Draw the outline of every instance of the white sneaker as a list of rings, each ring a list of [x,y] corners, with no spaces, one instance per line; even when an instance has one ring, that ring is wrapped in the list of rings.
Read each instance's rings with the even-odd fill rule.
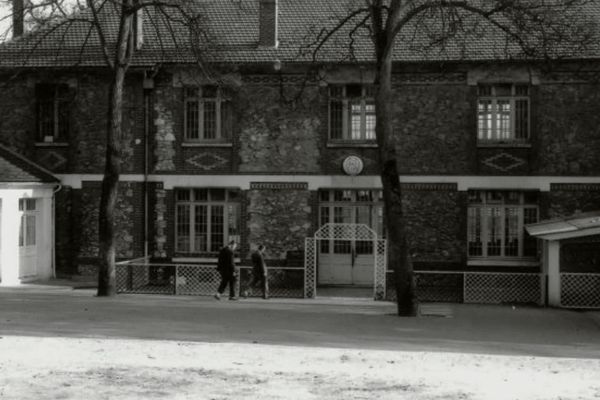
[[[219,293],[216,293],[214,296],[214,297],[216,300],[220,300],[221,296]]]

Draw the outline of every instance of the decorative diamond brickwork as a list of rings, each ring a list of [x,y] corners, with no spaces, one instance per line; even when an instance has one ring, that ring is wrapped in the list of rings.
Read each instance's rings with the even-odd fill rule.
[[[492,168],[499,170],[503,172],[507,172],[523,165],[527,162],[522,159],[505,152],[503,152],[488,158],[482,161],[482,163]]]
[[[187,159],[186,163],[190,164],[196,167],[206,171],[218,168],[224,166],[228,161],[228,160],[218,155],[211,153],[207,152],[203,152]]]

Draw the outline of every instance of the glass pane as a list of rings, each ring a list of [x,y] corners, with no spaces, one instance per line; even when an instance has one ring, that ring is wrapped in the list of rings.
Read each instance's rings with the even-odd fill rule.
[[[225,201],[225,189],[210,189],[210,200],[213,201]]]
[[[206,85],[208,86],[203,86],[202,91],[202,97],[205,98],[216,98],[218,89],[217,86],[211,85]]]
[[[25,199],[19,199],[18,205],[18,209],[19,211],[23,211],[25,207]]]
[[[522,99],[524,100],[515,100],[515,135],[516,139],[527,139],[529,136],[529,109],[528,111],[529,104],[528,100]]]
[[[499,84],[501,85],[496,85],[494,88],[496,97],[497,96],[511,96],[512,94],[512,85],[510,84]]]
[[[500,256],[502,247],[502,227],[501,208],[487,208],[486,211],[488,237],[487,248],[487,256]]]
[[[319,193],[321,203],[322,202],[327,202],[329,201],[329,197],[330,191],[326,190],[321,190]]]
[[[353,207],[334,207],[334,223],[353,223]],[[341,254],[347,254],[351,252],[351,241],[347,240],[334,240],[334,253]]]
[[[186,139],[199,139],[199,102],[195,100],[187,100],[185,103],[185,115]]]
[[[210,227],[210,235],[211,243],[210,252],[217,252],[223,247],[224,243],[224,206],[211,206]]]
[[[522,228],[519,228],[519,218],[520,208],[505,208],[505,238],[504,242],[505,246],[504,256],[519,256],[519,234]]]
[[[343,139],[343,102],[340,100],[331,100],[330,105],[330,135],[331,139]]]
[[[208,190],[206,189],[195,189],[193,190],[194,194],[194,200],[197,201],[207,201],[208,199]]]
[[[36,244],[36,216],[34,215],[27,215],[26,218],[26,237],[25,244],[28,246],[32,246]]]
[[[478,105],[478,140],[493,140],[492,131],[492,100],[481,100],[480,98]]]
[[[368,190],[359,190],[356,192],[357,200],[357,201],[364,202],[371,202],[372,200],[372,192]]]
[[[478,87],[478,92],[479,96],[491,96],[492,94],[492,87],[489,85],[482,85]]]
[[[343,98],[343,86],[330,86],[329,89],[330,97],[339,99]]]
[[[230,239],[233,236],[239,236],[239,204],[230,204],[226,207],[228,207],[228,235]]]
[[[186,99],[189,98],[197,98],[198,96],[198,88],[192,87],[186,87],[184,90],[184,96]]]
[[[350,119],[349,123],[350,129],[350,139],[357,140],[362,139],[361,131],[361,127],[362,109],[361,100],[357,99],[352,101],[350,105]]]
[[[365,138],[368,140],[374,140],[376,137],[376,133],[375,131],[376,127],[375,104],[366,104],[365,109]]]
[[[339,202],[348,202],[353,201],[353,191],[349,190],[335,190],[334,193],[334,201]]]
[[[468,202],[471,204],[479,204],[483,202],[482,195],[484,194],[480,191],[468,191]]]
[[[523,235],[524,239],[523,248],[523,256],[528,257],[537,257],[537,246],[538,240],[534,237],[530,236],[527,232],[523,226]],[[524,225],[529,224],[537,222],[538,218],[538,212],[537,208],[532,207],[528,207],[524,209]]]
[[[207,205],[195,205],[195,216],[194,227],[195,231],[194,244],[194,252],[206,252],[208,248],[208,232]]]
[[[229,190],[227,191],[228,201],[238,201],[239,197],[239,191],[237,190]]]
[[[217,138],[217,124],[216,126],[217,114],[216,101],[205,101],[203,105],[203,139],[213,139]]]
[[[515,94],[518,96],[528,96],[529,94],[529,87],[526,85],[517,85],[515,88]]]
[[[176,195],[177,201],[189,201],[190,199],[190,190],[180,189],[176,191]]]
[[[510,100],[497,100],[497,108],[496,123],[495,130],[496,130],[494,139],[499,140],[508,140],[512,138],[511,129],[511,104]]]
[[[191,252],[192,250],[190,244],[190,229],[191,231],[190,222],[190,205],[181,205],[181,204],[176,207],[177,218],[176,219],[176,230],[177,234],[176,243],[176,247],[177,251],[182,252]]]
[[[469,208],[468,211],[467,231],[468,239],[468,256],[483,256],[483,244],[481,236],[481,208]]]
[[[357,98],[362,97],[362,85],[356,84],[349,84],[351,85],[346,85],[346,97],[351,98]]]
[[[19,230],[19,247],[23,247],[25,243],[24,244],[25,236],[25,216],[21,216]]]

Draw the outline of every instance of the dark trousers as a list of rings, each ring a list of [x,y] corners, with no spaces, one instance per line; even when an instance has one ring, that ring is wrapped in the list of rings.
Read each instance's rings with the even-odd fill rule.
[[[268,295],[268,286],[267,277],[261,272],[263,271],[254,270],[253,273],[253,278],[249,285],[250,288],[253,288],[260,284],[262,291],[263,297],[267,297]]]
[[[220,284],[218,288],[218,293],[221,294],[225,291],[225,289],[229,284],[229,296],[231,297],[235,297],[235,290],[236,278],[235,274],[231,273],[223,272],[219,271],[219,272],[221,279]]]

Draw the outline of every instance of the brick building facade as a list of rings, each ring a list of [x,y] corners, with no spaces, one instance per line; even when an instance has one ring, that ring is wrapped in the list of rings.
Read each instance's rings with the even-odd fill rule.
[[[368,62],[319,64],[318,76],[303,74],[311,66],[286,56],[285,40],[295,33],[282,24],[278,34],[283,46],[266,51],[254,42],[255,58],[242,63],[252,48],[223,56],[236,67],[226,67],[217,83],[207,79],[200,69],[188,64],[166,65],[149,78],[152,63],[139,60],[130,70],[126,83],[122,146],[124,160],[118,207],[118,258],[130,259],[147,255],[161,261],[213,259],[219,248],[230,239],[240,240],[243,260],[257,243],[265,244],[270,265],[287,265],[304,250],[305,239],[326,223],[365,223],[384,238],[387,224],[383,217],[374,128],[374,107],[371,88],[373,74]],[[600,130],[598,64],[592,59],[551,65],[470,58],[396,64],[393,76],[394,122],[408,234],[415,271],[528,274],[541,272],[539,243],[527,235],[525,224],[600,209]],[[48,169],[61,180],[62,188],[56,195],[56,236],[57,272],[62,275],[92,273],[98,252],[96,223],[104,159],[104,136],[108,77],[99,64],[76,67],[65,61],[39,60],[36,69],[21,68],[14,78],[15,65],[0,65],[4,83],[0,100],[0,142]],[[348,273],[348,269],[369,265],[360,257],[373,253],[368,243],[330,239],[319,243],[318,284],[372,285],[372,280],[364,272]],[[294,11],[287,0],[278,4],[282,22]],[[258,8],[251,8],[250,17],[259,21]],[[343,167],[352,160],[354,168]]]

